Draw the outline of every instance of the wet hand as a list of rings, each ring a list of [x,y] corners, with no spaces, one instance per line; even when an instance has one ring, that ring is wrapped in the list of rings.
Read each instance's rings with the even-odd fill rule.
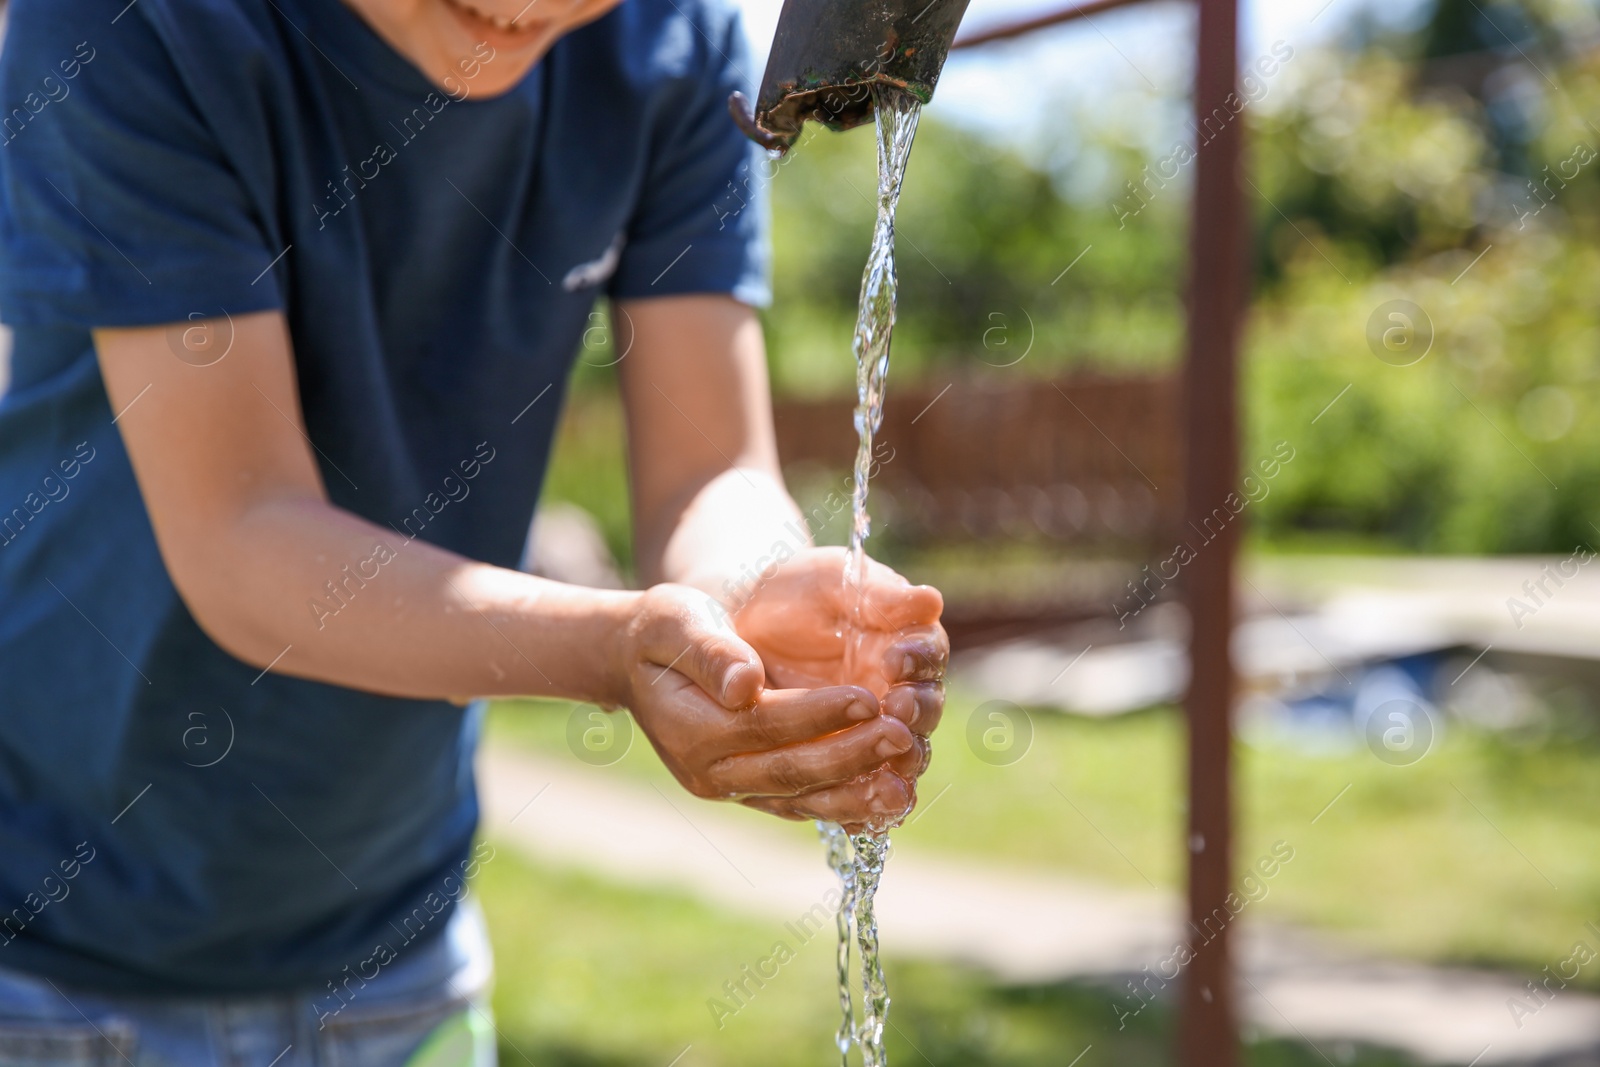
[[[615,703],[627,705],[662,760],[684,788],[701,798],[738,800],[756,808],[792,818],[819,818],[854,825],[884,820],[909,806],[910,790],[902,778],[881,770],[885,763],[920,762],[919,741],[907,724],[916,714],[890,715],[869,688],[838,684],[800,688],[767,688],[768,676],[759,653],[736,633],[717,604],[703,593],[683,586],[659,585],[643,593],[620,637],[617,653]]]
[[[733,617],[736,631],[760,656],[771,685],[793,688],[848,684],[864,687],[879,697],[886,714],[908,725],[920,740],[914,749],[890,761],[888,767],[903,779],[899,784],[878,782],[877,789],[907,788],[928,767],[928,737],[941,719],[944,700],[943,679],[948,657],[948,638],[939,622],[943,597],[932,587],[912,585],[887,566],[869,560],[859,621],[856,612],[856,587],[843,581],[847,552],[841,548],[804,549],[751,590]]]

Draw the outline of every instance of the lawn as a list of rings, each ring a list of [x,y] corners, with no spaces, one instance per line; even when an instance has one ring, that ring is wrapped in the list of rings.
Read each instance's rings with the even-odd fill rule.
[[[496,1018],[504,1067],[818,1067],[835,1061],[830,1039],[837,1022],[832,983],[832,942],[825,931],[807,943],[732,1014],[714,1012],[712,1000],[733,1006],[722,986],[771,952],[783,926],[728,916],[682,896],[620,888],[573,873],[533,869],[502,845],[474,883],[489,916],[497,957]],[[978,974],[954,967],[889,960],[888,976],[893,997],[888,1043],[891,1062],[904,1067],[1065,1067],[1083,1052],[1081,1067],[1155,1067],[1171,1063],[1172,1013],[1151,1008],[1118,1031],[1111,991],[1085,982],[1023,987],[997,985]],[[1259,1039],[1248,1044],[1246,1062],[1253,1067],[1317,1067],[1327,1054],[1353,1067],[1397,1067],[1405,1061],[1378,1052]]]
[[[1333,931],[1376,951],[1434,961],[1505,966],[1534,972],[1567,956],[1576,939],[1595,941],[1584,925],[1600,916],[1600,745],[1566,739],[1519,744],[1453,724],[1432,753],[1410,768],[1383,764],[1362,747],[1342,754],[1311,755],[1288,748],[1238,747],[1239,865],[1250,864],[1282,840],[1295,854],[1271,882],[1258,914]],[[977,701],[956,689],[936,741],[934,761],[920,788],[923,813],[897,832],[899,840],[949,854],[1049,868],[1128,885],[1178,886],[1182,875],[1182,723],[1174,709],[1162,708],[1109,720],[1088,720],[1035,711],[1031,748],[1008,767],[985,764],[968,748],[965,731]],[[491,714],[489,742],[530,746],[567,760],[564,708],[504,703]],[[604,773],[669,780],[641,737],[626,757]],[[1586,968],[1580,981],[1600,988],[1600,969]]]

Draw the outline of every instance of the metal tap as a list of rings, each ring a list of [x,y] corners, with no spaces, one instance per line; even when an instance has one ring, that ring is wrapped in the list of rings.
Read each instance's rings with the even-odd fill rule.
[[[845,130],[872,119],[875,84],[895,87],[928,103],[969,0],[785,0],[754,111],[741,93],[731,95],[728,108],[743,131],[763,146],[783,152],[796,140],[806,120],[818,121],[833,130]]]

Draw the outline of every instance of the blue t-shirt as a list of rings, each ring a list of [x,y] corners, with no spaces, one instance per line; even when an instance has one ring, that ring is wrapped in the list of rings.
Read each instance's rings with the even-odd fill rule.
[[[266,990],[337,983],[440,931],[467,872],[477,814],[471,765],[477,717],[445,703],[395,699],[263,672],[231,657],[202,633],[169,582],[97,368],[89,328],[185,322],[281,308],[291,327],[305,419],[332,502],[393,531],[390,550],[415,537],[489,563],[516,566],[539,491],[566,378],[600,293],[621,299],[718,291],[755,304],[766,300],[764,210],[749,188],[753,150],[729,120],[725,100],[750,74],[738,17],[724,0],[632,0],[561,40],[513,91],[492,98],[473,87],[495,56],[486,45],[444,88],[435,87],[338,0],[13,0],[0,75],[0,313],[15,330],[11,387],[0,402],[0,965],[85,984],[151,991]],[[178,329],[173,356],[198,365],[225,356],[225,337],[189,346]]]

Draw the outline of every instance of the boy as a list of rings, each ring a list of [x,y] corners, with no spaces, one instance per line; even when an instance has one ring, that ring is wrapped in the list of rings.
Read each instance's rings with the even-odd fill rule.
[[[474,869],[473,697],[545,694],[629,709],[669,769],[696,796],[732,799],[783,817],[859,822],[906,808],[942,706],[940,596],[875,565],[868,582],[865,629],[851,653],[841,551],[813,549],[777,471],[759,325],[751,306],[766,299],[762,209],[729,210],[751,158],[723,103],[748,72],[737,18],[715,0],[15,0],[0,71],[0,313],[14,329],[12,381],[0,414],[0,1063],[392,1063],[417,1055],[492,1057],[480,1004],[490,968],[475,909],[455,906]],[[567,370],[599,294],[616,309],[641,592],[569,587],[514,571],[539,488]],[[730,596],[751,561],[781,560]]]

